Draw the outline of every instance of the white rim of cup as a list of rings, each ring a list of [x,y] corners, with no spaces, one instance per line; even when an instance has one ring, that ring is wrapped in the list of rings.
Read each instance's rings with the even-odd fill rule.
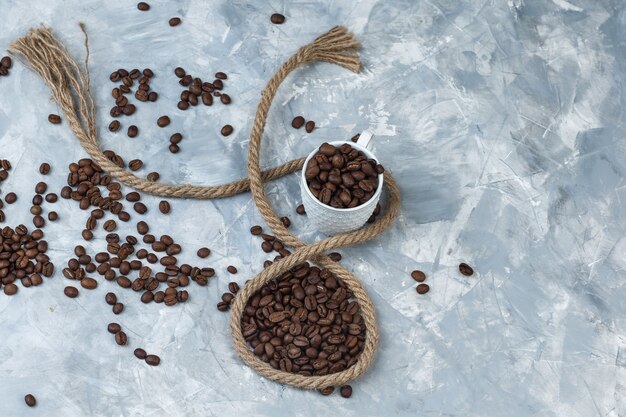
[[[320,205],[326,209],[330,209],[331,211],[344,212],[350,212],[362,209],[372,201],[377,199],[382,192],[383,176],[385,174],[378,174],[378,186],[376,191],[368,201],[363,204],[350,208],[336,208],[323,203],[312,194],[308,186],[305,176],[306,168],[310,159],[319,151],[319,147],[314,149],[305,160],[301,174],[301,180],[308,195],[314,200],[316,204]],[[336,147],[342,144],[346,143],[359,150],[364,152],[369,159],[375,159],[378,164],[378,160],[370,150],[356,143],[347,141],[333,141],[328,143]]]

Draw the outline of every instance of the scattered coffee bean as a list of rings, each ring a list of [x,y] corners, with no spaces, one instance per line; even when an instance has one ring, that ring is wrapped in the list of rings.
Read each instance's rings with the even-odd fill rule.
[[[150,9],[150,5],[148,3],[144,2],[139,2],[137,5],[138,10],[143,11],[147,11]]]
[[[25,399],[25,403],[30,407],[34,407],[36,404],[36,398],[31,394],[27,394],[24,399]]]
[[[79,293],[78,289],[72,286],[66,286],[64,289],[64,293],[67,297],[72,298],[76,298],[79,294]]]
[[[236,294],[240,289],[240,286],[235,282],[230,282],[228,285],[229,290],[232,294]]]
[[[209,256],[211,252],[209,248],[203,247],[204,248],[200,248],[197,252],[197,256],[201,258],[205,258]]]
[[[183,137],[182,134],[178,133],[174,133],[170,138],[170,143],[173,144],[178,144],[182,141]]]
[[[147,356],[147,354],[145,350],[141,348],[138,348],[134,350],[134,355],[139,359],[144,360]]]
[[[39,170],[40,174],[45,175],[46,175],[50,172],[51,168],[50,164],[46,163],[42,163],[39,168]]]
[[[339,253],[337,252],[333,252],[329,254],[330,259],[334,261],[334,262],[338,262],[341,261],[342,257],[343,256]]]
[[[414,280],[418,282],[422,282],[425,281],[426,277],[424,273],[422,271],[418,270],[415,270],[411,272],[411,276]]]
[[[109,292],[105,295],[105,299],[106,303],[112,306],[116,304],[117,300],[117,297],[115,293]]]
[[[38,194],[43,194],[46,192],[47,188],[47,184],[44,182],[38,182],[35,187],[35,192]]]
[[[124,304],[120,303],[116,303],[112,308],[112,312],[117,315],[124,311]]]
[[[459,271],[465,276],[469,276],[473,275],[474,272],[472,267],[465,263],[461,263],[459,266]]]
[[[159,209],[162,214],[169,214],[171,209],[170,203],[168,201],[164,200],[159,203]]]
[[[252,235],[256,235],[256,236],[260,235],[263,231],[262,227],[258,225],[257,225],[250,227],[250,231]]]
[[[109,131],[114,132],[118,131],[120,129],[121,125],[119,121],[117,120],[113,120],[109,125],[108,127]]]
[[[170,144],[169,146],[169,150],[170,152],[175,154],[179,152],[180,151],[180,147],[178,145],[174,144]]]
[[[9,56],[5,56],[0,59],[0,67],[7,69],[7,70],[11,68],[12,66],[12,60]]]
[[[222,136],[228,136],[233,133],[233,128],[231,125],[227,124],[222,127],[221,132]]]
[[[45,199],[47,202],[52,204],[57,202],[58,201],[58,197],[57,194],[53,193],[48,193],[45,197]]]
[[[54,221],[58,220],[58,213],[54,211],[50,211],[48,214],[48,220],[50,221]]]
[[[98,284],[96,280],[92,278],[86,277],[84,277],[80,282],[82,287],[86,289],[94,289],[96,288]]]
[[[315,122],[313,121],[307,121],[305,127],[305,129],[307,133],[311,133],[314,130],[315,126]]]
[[[169,25],[172,27],[179,25],[182,21],[179,17],[174,17],[169,20]]]
[[[142,161],[138,159],[134,159],[129,162],[128,166],[131,171],[136,171],[142,168],[143,166],[143,161]],[[128,200],[128,195],[127,198]]]
[[[160,176],[161,175],[157,172],[150,172],[147,176],[147,180],[153,182],[155,182],[159,180]]]
[[[170,123],[171,122],[169,117],[165,115],[160,117],[157,120],[157,125],[162,128],[168,126]]]
[[[280,219],[282,223],[285,228],[289,228],[291,224],[291,223],[290,219],[286,216],[284,216],[280,218]]]
[[[53,124],[60,124],[61,122],[61,117],[58,115],[54,114],[50,114],[48,117],[48,121]]]
[[[285,19],[285,16],[281,14],[275,13],[273,14],[272,14],[270,19],[272,23],[276,24],[280,24],[284,23]]]
[[[296,213],[300,215],[305,215],[306,213],[305,209],[303,204],[301,204],[296,207]]]
[[[175,75],[179,78],[183,78],[186,74],[185,70],[183,68],[179,67],[176,67],[174,73],[175,71]]]
[[[237,268],[234,266],[230,265],[227,267],[227,271],[232,274],[236,274],[237,272]]]
[[[342,385],[340,389],[340,395],[344,398],[350,398],[352,394],[352,387],[349,385]]]
[[[126,333],[120,330],[115,335],[115,340],[118,345],[122,346],[127,344],[127,337]]]
[[[332,387],[328,387],[324,388],[318,390],[319,393],[325,396],[327,396],[333,393],[335,388],[331,386]]]
[[[11,192],[7,194],[6,193],[5,200],[7,204],[12,204],[16,202],[17,200],[17,195],[13,192]]]
[[[416,290],[418,294],[424,294],[428,292],[429,291],[429,287],[428,284],[426,284],[422,283],[422,284],[417,285]]]
[[[231,103],[231,99],[229,95],[227,94],[223,94],[220,96],[220,100],[223,104],[227,105]]]
[[[152,355],[148,355],[145,357],[145,361],[148,365],[153,366],[158,366],[160,363],[160,358],[156,355],[150,354]]]
[[[103,227],[105,231],[109,232],[113,232],[117,227],[117,225],[115,221],[113,220],[108,220],[104,223]]]
[[[138,130],[137,126],[133,125],[130,125],[127,131],[127,136],[131,138],[133,138],[137,136],[138,134]]]
[[[293,128],[298,129],[299,129],[304,125],[305,121],[304,117],[300,116],[296,116],[292,121],[291,125],[292,125]]]
[[[117,323],[109,323],[107,327],[107,331],[112,334],[115,334],[121,331],[121,326]]]
[[[133,206],[134,210],[139,214],[145,214],[148,210],[147,206],[144,204],[140,202],[136,202]]]

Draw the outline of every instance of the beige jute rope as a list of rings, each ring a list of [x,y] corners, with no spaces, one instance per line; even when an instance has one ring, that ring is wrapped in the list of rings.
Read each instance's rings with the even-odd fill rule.
[[[400,194],[396,182],[389,173],[385,172],[385,183],[388,193],[388,207],[375,223],[350,233],[341,234],[309,244],[303,242],[288,232],[272,208],[262,184],[303,168],[304,157],[265,171],[260,170],[260,146],[267,116],[277,89],[290,72],[305,64],[320,61],[336,64],[358,73],[361,65],[356,51],[360,44],[345,27],[336,27],[300,49],[279,68],[262,92],[251,131],[248,154],[248,178],[217,186],[175,185],[151,182],[137,176],[109,160],[99,148],[95,122],[95,108],[89,84],[87,36],[85,42],[87,57],[84,70],[79,66],[49,28],[41,27],[30,31],[12,44],[10,52],[17,57],[22,56],[49,86],[79,142],[96,163],[111,175],[130,187],[158,196],[203,199],[224,198],[250,189],[254,201],[266,223],[278,239],[295,249],[292,254],[275,262],[251,280],[240,290],[231,306],[230,328],[235,350],[244,362],[264,377],[300,388],[315,389],[344,384],[362,375],[370,366],[375,356],[379,337],[374,305],[363,286],[353,274],[324,254],[330,250],[367,241],[381,234],[394,222],[400,208]],[[356,363],[344,371],[321,376],[305,376],[277,370],[255,356],[248,346],[242,334],[241,318],[247,300],[266,283],[306,260],[312,261],[333,273],[352,291],[361,309],[366,330],[364,347]],[[84,25],[80,25],[86,37]]]

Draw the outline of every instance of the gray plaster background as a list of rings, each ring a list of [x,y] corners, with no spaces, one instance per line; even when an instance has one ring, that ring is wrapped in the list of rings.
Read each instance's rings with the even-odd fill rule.
[[[103,145],[130,159],[140,157],[147,162],[143,174],[156,169],[166,182],[216,184],[244,176],[247,138],[260,90],[279,64],[295,50],[335,24],[347,24],[363,43],[364,72],[358,76],[323,63],[294,73],[281,88],[269,118],[263,154],[264,165],[271,166],[305,154],[325,140],[344,139],[369,126],[377,135],[374,151],[399,181],[404,197],[401,217],[391,230],[371,243],[341,250],[345,264],[363,280],[377,306],[382,337],[375,365],[354,387],[352,400],[300,391],[262,379],[241,363],[231,349],[226,315],[214,309],[229,280],[226,265],[237,265],[239,283],[258,273],[265,256],[247,229],[261,220],[248,194],[220,201],[172,201],[173,213],[168,218],[157,213],[157,198],[144,197],[151,210],[148,216],[154,234],[170,233],[185,246],[180,260],[197,262],[196,249],[207,244],[214,252],[205,262],[219,273],[207,288],[192,287],[190,302],[174,308],[141,304],[134,293],[117,291],[127,310],[118,318],[129,335],[129,347],[117,347],[105,327],[114,317],[102,297],[114,286],[107,282],[73,300],[62,295],[66,281],[60,272],[80,234],[87,215],[65,199],[55,204],[62,220],[45,228],[58,273],[39,288],[21,289],[16,297],[0,296],[0,416],[249,416],[253,415],[432,416],[626,416],[626,237],[626,143],[624,139],[626,13],[623,0],[469,0],[289,2],[152,1],[149,13],[138,12],[133,1],[60,0],[0,0],[0,48],[41,22],[53,27],[75,57],[83,58],[82,37],[76,22],[85,21],[91,40],[91,72]],[[57,192],[64,183],[67,163],[85,156],[66,124],[50,126],[46,115],[59,111],[37,75],[17,63],[8,78],[0,78],[0,157],[10,159],[15,170],[0,192],[17,191],[22,199],[5,209],[8,225],[31,224],[28,209],[40,162],[49,161],[54,167],[47,180]],[[151,85],[161,96],[155,104],[141,104],[132,121],[141,128],[136,140],[106,131],[111,103],[109,73],[117,68],[150,67],[157,73]],[[229,74],[225,89],[233,98],[233,105],[180,111],[174,106],[181,89],[172,71],[178,64],[204,79],[221,70]],[[319,237],[293,209],[300,202],[296,175],[267,185],[278,212],[291,215],[296,233],[309,240]],[[154,369],[135,359],[131,351],[139,345],[162,356],[162,366]],[[431,292],[419,297],[408,272],[417,268],[426,271]],[[311,136],[290,127],[291,118],[300,114],[318,123]],[[185,136],[180,154],[166,152],[168,136],[180,130]],[[456,268],[460,261],[468,261],[477,271],[472,278],[461,277]],[[26,409],[22,397],[30,391],[40,400],[36,409]],[[170,128],[158,129],[153,121],[164,113],[173,118]],[[284,13],[288,20],[280,27],[269,23],[272,12]],[[102,229],[88,246],[92,252],[103,250]],[[223,139],[218,131],[225,122],[235,126],[235,134]],[[184,24],[170,29],[166,20],[181,15]],[[137,215],[119,234],[133,232]]]

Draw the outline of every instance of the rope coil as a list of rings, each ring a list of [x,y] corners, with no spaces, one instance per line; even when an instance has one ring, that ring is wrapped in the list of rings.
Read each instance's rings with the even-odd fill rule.
[[[286,77],[297,68],[308,63],[322,61],[339,65],[356,73],[360,71],[361,63],[357,53],[359,43],[345,27],[337,26],[301,48],[282,65],[268,82],[262,92],[251,131],[248,153],[248,177],[225,184],[214,186],[177,185],[152,182],[137,176],[109,160],[98,147],[95,119],[95,107],[89,84],[88,62],[82,70],[49,28],[30,29],[27,35],[15,41],[10,48],[10,54],[24,57],[32,69],[38,73],[50,88],[54,99],[59,105],[81,145],[96,163],[116,179],[128,186],[153,195],[180,198],[205,199],[224,198],[250,190],[254,201],[265,222],[279,240],[295,249],[292,254],[274,263],[248,282],[237,294],[231,307],[230,328],[234,348],[244,362],[262,376],[284,384],[306,389],[315,389],[344,384],[361,376],[370,366],[375,356],[379,337],[374,305],[363,286],[352,273],[323,254],[331,250],[371,240],[385,231],[396,219],[400,206],[400,192],[394,179],[387,171],[384,177],[389,199],[388,207],[375,223],[355,231],[338,235],[308,244],[289,233],[273,210],[264,189],[264,183],[301,169],[305,158],[295,159],[265,171],[260,170],[260,146],[268,113],[277,90]],[[241,319],[247,300],[267,282],[307,259],[329,270],[351,290],[360,307],[366,329],[365,344],[357,362],[347,370],[322,376],[304,376],[275,369],[255,356],[248,346],[242,334]],[[85,28],[81,22],[81,28],[85,34],[85,47],[89,53]]]

